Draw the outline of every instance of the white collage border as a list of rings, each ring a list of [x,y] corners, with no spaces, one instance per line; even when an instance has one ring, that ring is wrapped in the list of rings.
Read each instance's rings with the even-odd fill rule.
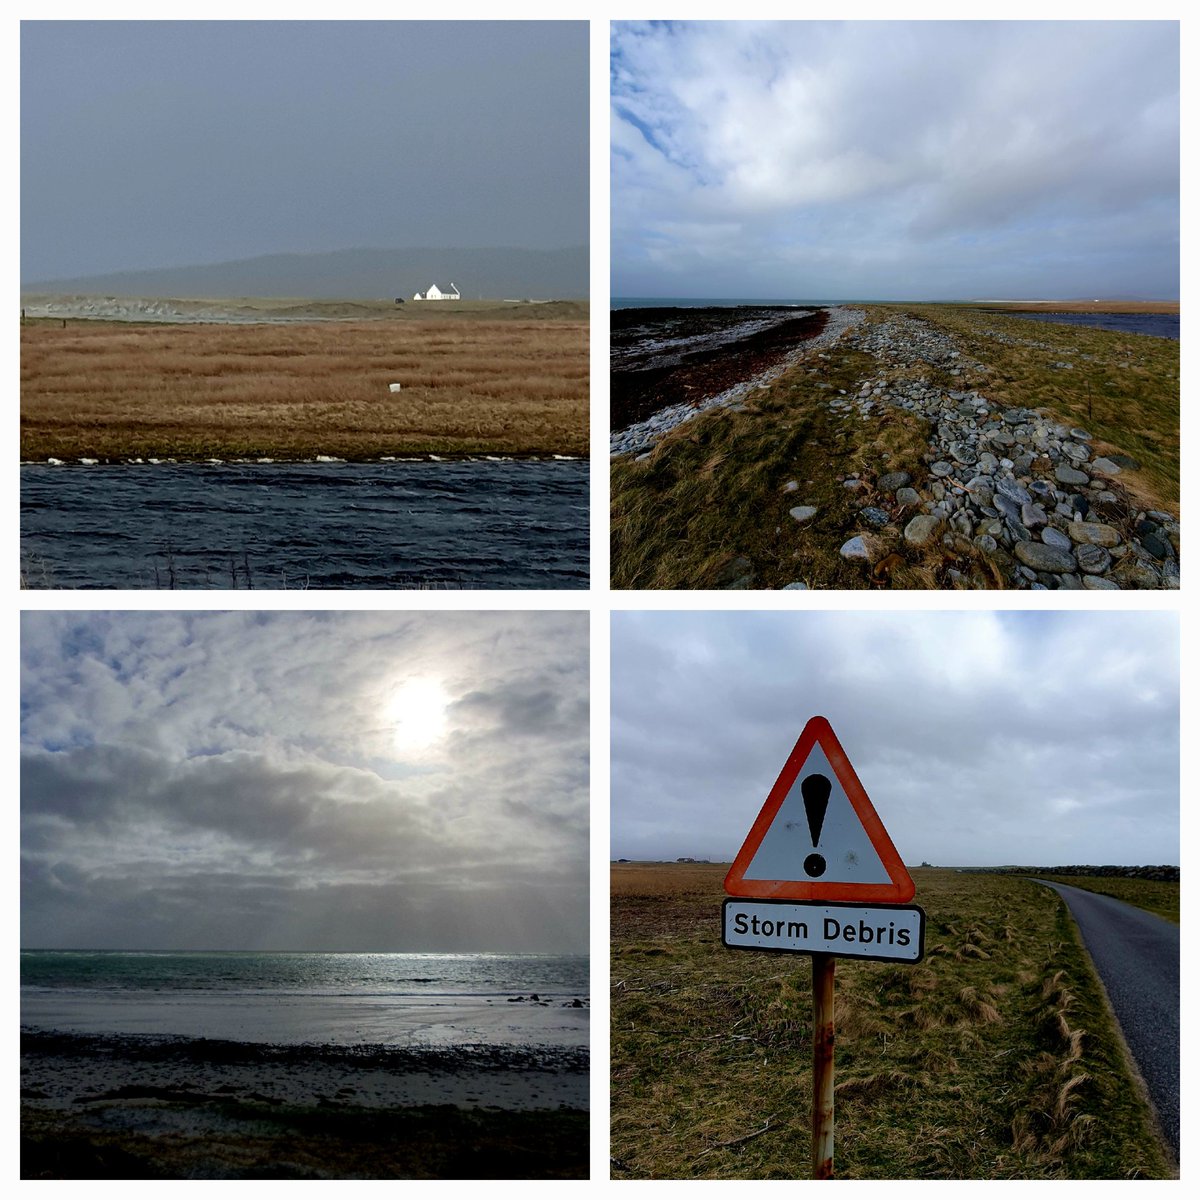
[[[514,0],[501,8],[464,0],[450,12],[409,4],[393,6],[351,0],[336,11],[336,20],[590,20],[591,281],[591,585],[589,591],[289,592],[26,592],[19,589],[19,475],[9,474],[4,532],[10,583],[2,602],[1,662],[10,681],[5,704],[8,734],[3,744],[10,878],[6,907],[10,937],[6,1012],[11,1036],[4,1044],[5,1094],[4,1175],[18,1178],[18,1020],[19,872],[15,869],[19,843],[19,651],[21,611],[68,610],[587,610],[591,617],[591,993],[592,997],[591,1180],[572,1183],[514,1181],[488,1185],[503,1197],[533,1190],[584,1196],[589,1190],[646,1186],[608,1180],[609,1090],[608,957],[610,614],[617,610],[842,611],[1058,610],[1175,612],[1180,618],[1182,730],[1200,729],[1188,665],[1196,662],[1192,592],[1186,582],[1180,592],[674,592],[622,592],[608,589],[608,510],[609,100],[609,21],[652,18],[727,20],[735,14],[730,3],[618,3],[614,0]],[[969,8],[936,0],[848,0],[838,5],[777,1],[736,6],[737,19],[807,19],[1180,20],[1182,25],[1183,213],[1189,213],[1195,137],[1191,37],[1197,21],[1185,19],[1183,4],[1146,0],[1137,6],[1057,0],[976,3]],[[19,4],[5,21],[4,49],[7,162],[19,163],[19,19],[109,20],[328,20],[330,10],[309,0],[191,3],[171,7],[119,0],[103,5],[48,1],[42,5]],[[4,351],[11,386],[10,431],[19,433],[19,347],[12,337]],[[19,285],[19,218],[10,183],[9,279]],[[1196,795],[1196,754],[1184,737],[1181,764],[1181,797]],[[717,1187],[747,1194],[753,1181],[651,1183],[655,1191]],[[1122,1186],[1121,1181],[1059,1182],[1058,1189],[1079,1193]],[[1190,226],[1182,227],[1183,294],[1191,283]],[[1194,824],[1181,800],[1181,861],[1192,844]],[[1188,1011],[1195,996],[1194,972],[1184,965],[1183,1008]],[[1182,402],[1181,443],[1192,446],[1194,423]],[[102,1196],[122,1187],[163,1189],[162,1183],[98,1184]],[[462,1190],[469,1182],[419,1183],[422,1191]],[[913,1194],[924,1181],[898,1181],[889,1186]],[[1183,337],[1184,379],[1188,381],[1190,336]],[[1196,1055],[1184,1052],[1185,1091]],[[1187,476],[1182,479],[1181,508],[1190,511]],[[271,1180],[253,1185],[277,1191],[293,1185]],[[71,1184],[42,1182],[56,1195]],[[1185,1142],[1193,1110],[1184,1104]],[[858,1191],[872,1184],[840,1181]],[[186,1181],[208,1188],[218,1181]]]

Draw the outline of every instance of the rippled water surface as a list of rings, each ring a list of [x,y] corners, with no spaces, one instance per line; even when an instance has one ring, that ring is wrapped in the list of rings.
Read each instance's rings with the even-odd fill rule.
[[[1009,315],[1040,322],[1075,325],[1179,340],[1179,314],[1145,313],[1049,313],[1014,312]]]
[[[364,1042],[380,1045],[474,1041],[496,1044],[585,1045],[587,1041],[589,970],[587,956],[467,953],[280,953],[69,951],[21,951],[21,1019],[25,1028],[103,1034],[144,1034],[222,1038],[279,1044],[306,1042],[337,1044]]]
[[[81,465],[22,466],[21,566],[26,586],[58,588],[382,588],[581,588],[587,586],[588,466],[582,461],[470,461],[377,463]]]

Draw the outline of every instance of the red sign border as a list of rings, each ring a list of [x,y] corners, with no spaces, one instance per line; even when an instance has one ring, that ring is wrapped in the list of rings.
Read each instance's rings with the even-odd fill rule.
[[[725,878],[724,889],[728,895],[745,898],[792,900],[875,901],[889,903],[905,903],[914,897],[916,887],[830,724],[824,716],[814,716],[806,724]],[[888,884],[822,882],[818,880],[746,880],[744,875],[783,803],[804,766],[813,748],[817,743],[821,747],[891,880]]]

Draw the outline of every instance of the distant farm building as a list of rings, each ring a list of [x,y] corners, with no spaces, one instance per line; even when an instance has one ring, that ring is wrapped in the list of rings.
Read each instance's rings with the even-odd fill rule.
[[[414,293],[413,300],[460,300],[461,296],[455,284],[451,283],[446,292],[433,283],[427,291]]]

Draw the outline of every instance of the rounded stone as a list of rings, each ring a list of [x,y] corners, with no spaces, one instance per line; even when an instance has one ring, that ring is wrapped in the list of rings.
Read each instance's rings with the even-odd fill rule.
[[[817,513],[818,509],[813,506],[799,506],[789,509],[789,515],[798,522],[804,522],[809,520]]]
[[[1024,565],[1036,571],[1042,571],[1057,574],[1074,572],[1078,567],[1073,554],[1041,542],[1027,541],[1017,541],[1014,546],[1015,557]]]
[[[1022,504],[1020,511],[1020,518],[1023,525],[1027,528],[1034,530],[1045,526],[1048,522],[1048,517],[1044,509],[1039,504]]]
[[[839,553],[843,559],[854,561],[869,561],[870,556],[863,538],[859,535],[850,539],[841,546]]]
[[[877,486],[880,490],[889,491],[894,493],[899,489],[904,488],[912,482],[912,475],[905,471],[896,471],[884,474],[877,480]]]
[[[1060,464],[1055,468],[1054,477],[1059,483],[1071,485],[1084,485],[1088,483],[1089,479],[1088,475],[1083,472],[1065,464]]]
[[[1086,574],[1096,575],[1105,573],[1112,566],[1112,558],[1106,549],[1090,543],[1086,543],[1079,546],[1075,553],[1080,571]]]
[[[941,525],[941,521],[937,516],[922,514],[913,517],[905,527],[904,536],[906,542],[914,546],[923,546],[933,539]]]
[[[1149,534],[1141,538],[1141,544],[1145,550],[1158,559],[1164,559],[1169,556],[1171,549],[1169,542],[1157,534]]]
[[[1121,590],[1118,584],[1101,576],[1085,574],[1082,579],[1083,588],[1091,590]]]
[[[937,477],[943,478],[953,473],[954,467],[949,462],[943,461],[939,461],[932,464],[930,468],[931,473]]]
[[[1121,536],[1118,530],[1111,526],[1098,522],[1072,521],[1068,527],[1069,535],[1073,542],[1081,544],[1085,543],[1107,548],[1111,548],[1120,544]]]
[[[1093,461],[1091,465],[1092,471],[1107,476],[1111,476],[1119,474],[1122,468],[1115,462],[1108,458],[1102,457]]]
[[[1044,544],[1069,552],[1073,544],[1069,536],[1054,526],[1048,526],[1041,531],[1041,538]]]
[[[920,503],[920,495],[916,490],[910,487],[901,487],[896,491],[895,496],[897,502],[902,505],[915,505]]]
[[[871,506],[862,508],[859,514],[861,518],[874,527],[881,527],[888,524],[889,518],[887,512],[877,507]]]

